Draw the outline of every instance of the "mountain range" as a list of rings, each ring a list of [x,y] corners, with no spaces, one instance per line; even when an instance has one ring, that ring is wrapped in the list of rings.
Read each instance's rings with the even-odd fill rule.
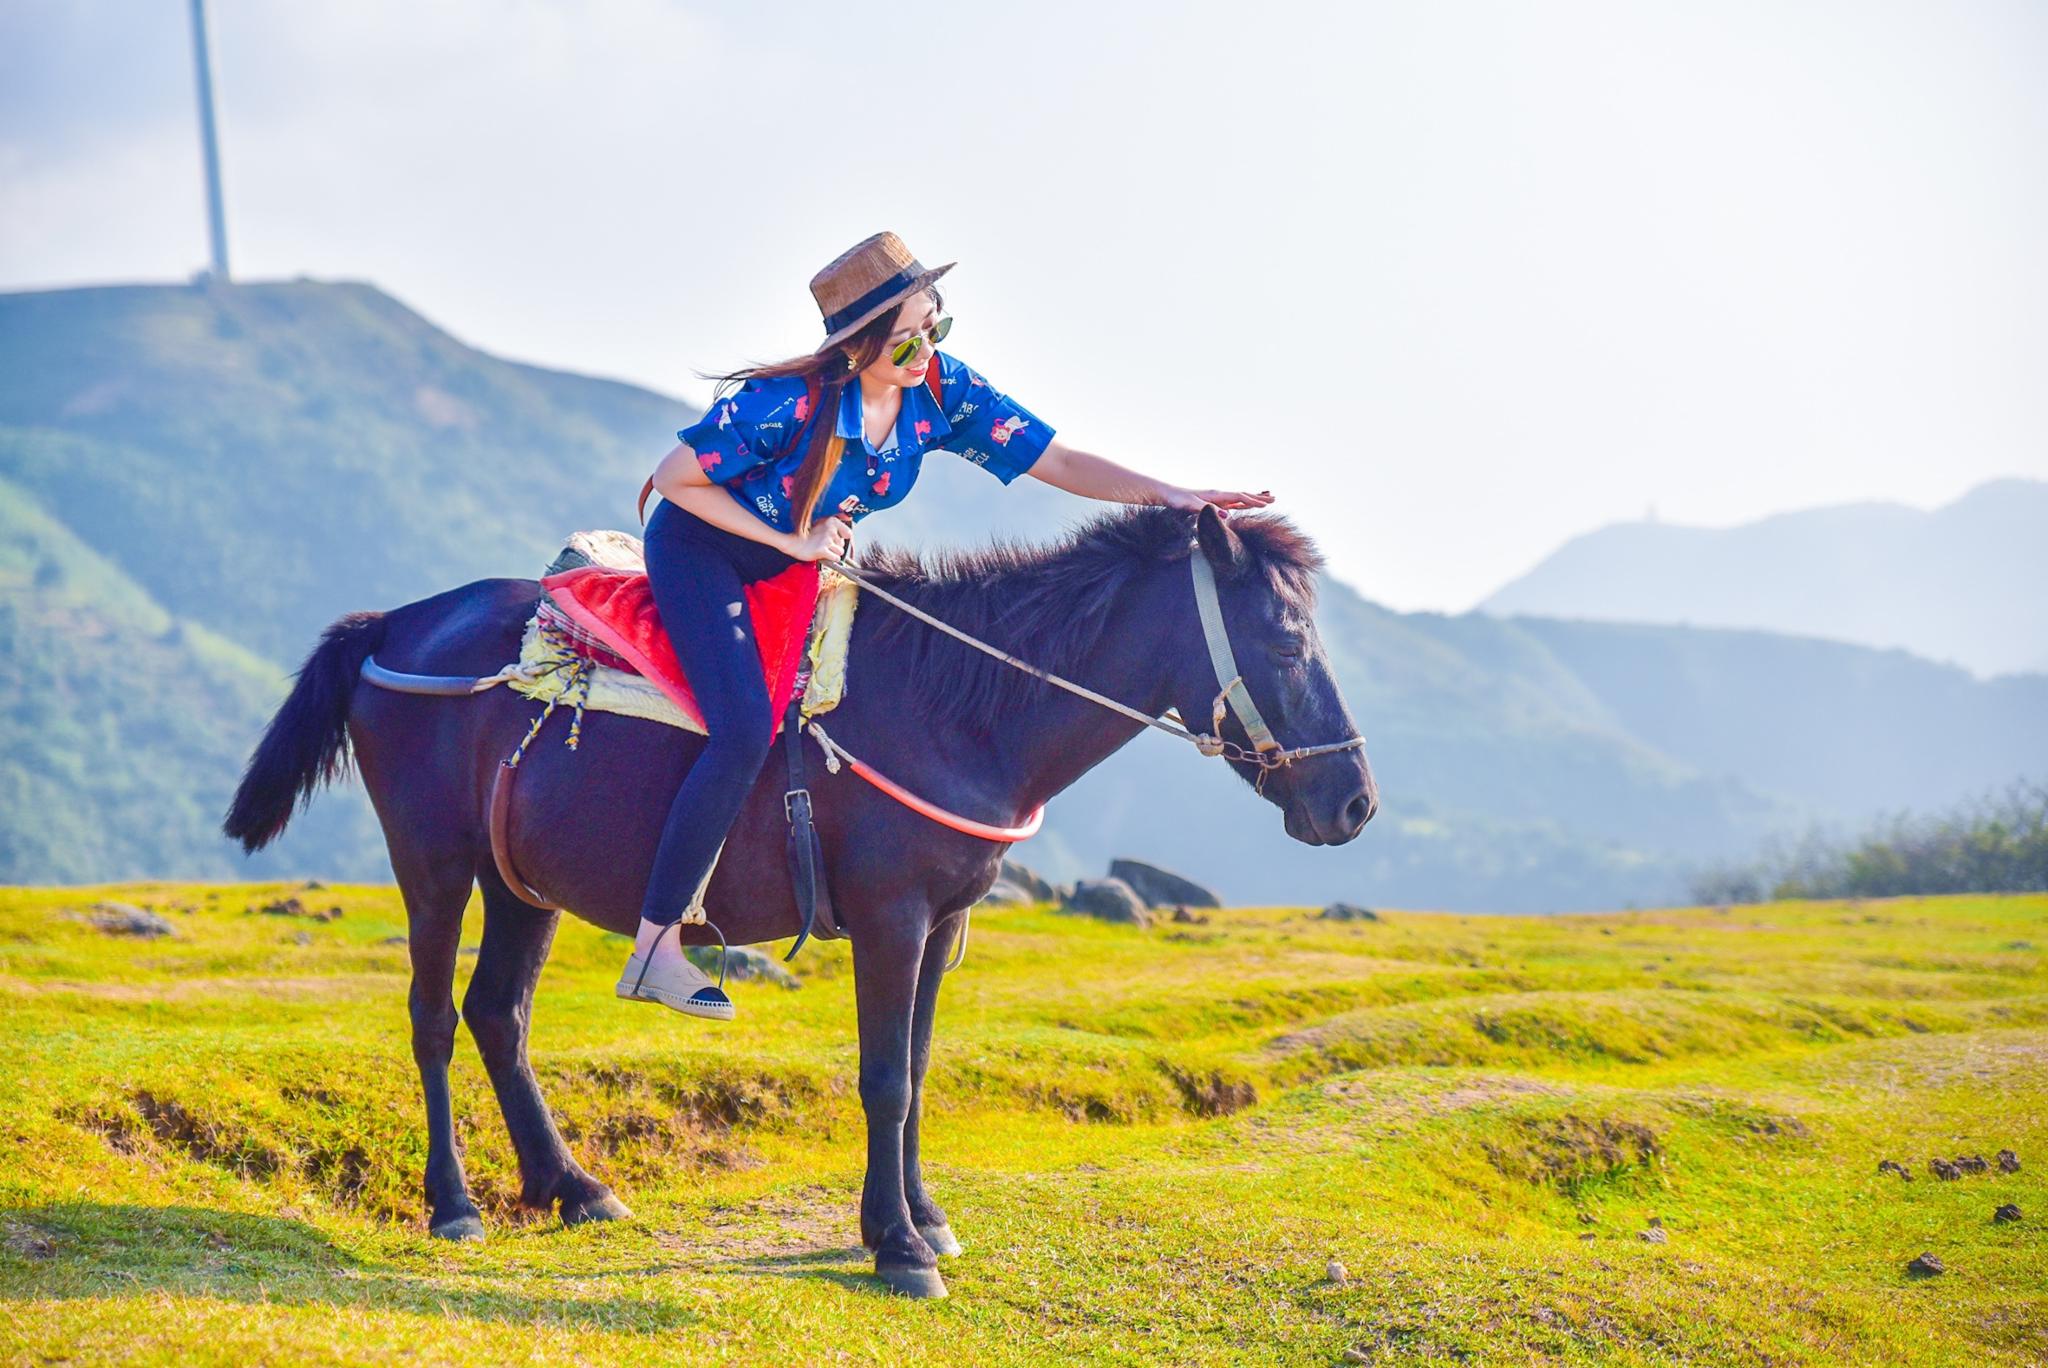
[[[570,530],[635,525],[631,502],[646,472],[696,413],[683,402],[630,385],[521,365],[472,349],[367,284],[307,282],[110,287],[0,295],[0,734],[0,879],[29,882],[297,873],[388,878],[380,836],[358,790],[326,794],[277,848],[246,864],[215,827],[246,754],[319,628],[348,609],[389,607],[480,576],[537,574]],[[1904,653],[1763,632],[1468,614],[1397,614],[1324,577],[1320,627],[1382,783],[1383,816],[1352,846],[1320,851],[1287,841],[1275,812],[1215,764],[1148,735],[1061,796],[1021,858],[1066,879],[1128,854],[1180,869],[1238,902],[1331,900],[1483,910],[1546,910],[1673,898],[1698,863],[1747,852],[1771,832],[1946,802],[2023,775],[2048,774],[2048,676],[1987,680]],[[862,527],[863,537],[919,544],[1047,534],[1093,508],[1029,480],[1006,489],[959,462],[932,461],[913,500]]]
[[[1888,503],[1862,503],[1786,513],[1724,530],[1646,521],[1612,525],[1573,539],[1479,605],[1487,614],[1753,628],[1903,649],[1987,675],[2048,670],[2048,598],[2037,587],[2048,582],[2048,482],[2013,478],[1989,482],[1930,512]]]

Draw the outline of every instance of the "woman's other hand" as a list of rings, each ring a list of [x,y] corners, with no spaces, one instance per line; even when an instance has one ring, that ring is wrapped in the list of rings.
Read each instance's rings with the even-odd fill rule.
[[[850,557],[853,538],[851,521],[839,514],[813,521],[808,532],[791,535],[784,551],[797,560],[813,562],[824,560],[846,560]]]
[[[1183,510],[1198,511],[1205,505],[1212,505],[1221,510],[1265,508],[1275,500],[1271,491],[1250,492],[1213,490],[1176,490],[1167,495],[1167,506]]]

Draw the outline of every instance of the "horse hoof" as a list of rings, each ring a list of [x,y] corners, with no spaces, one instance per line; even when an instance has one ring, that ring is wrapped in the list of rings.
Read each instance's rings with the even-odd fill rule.
[[[561,1209],[561,1220],[566,1227],[591,1222],[600,1222],[632,1219],[630,1208],[609,1192],[571,1204],[565,1203]]]
[[[937,1270],[912,1267],[877,1267],[876,1276],[896,1294],[919,1299],[944,1299],[949,1295],[945,1284]]]
[[[938,1257],[953,1257],[962,1254],[962,1247],[948,1225],[917,1227],[918,1233],[926,1242]]]
[[[462,1242],[483,1242],[487,1235],[479,1215],[471,1213],[431,1226],[429,1233],[432,1238]]]

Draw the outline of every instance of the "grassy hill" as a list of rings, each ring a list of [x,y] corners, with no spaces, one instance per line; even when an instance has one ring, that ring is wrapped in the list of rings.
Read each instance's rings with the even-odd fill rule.
[[[365,802],[352,791],[324,798],[262,865],[242,866],[213,828],[239,768],[293,667],[327,621],[349,609],[392,606],[480,576],[532,573],[576,527],[633,526],[631,498],[691,409],[636,387],[520,365],[474,350],[368,285],[301,281],[200,287],[121,287],[0,295],[0,532],[12,570],[0,585],[10,697],[27,701],[0,729],[0,878],[23,881],[280,871],[375,879],[388,869]],[[1983,684],[1894,655],[1676,628],[1581,629],[1535,620],[1391,613],[1328,581],[1322,628],[1383,782],[1383,817],[1363,841],[1333,852],[1288,843],[1275,815],[1216,767],[1147,737],[1062,798],[1023,857],[1069,878],[1126,853],[1180,868],[1233,898],[1374,901],[1511,910],[1612,905],[1672,896],[1697,861],[1748,854],[1764,834],[1820,817],[1851,821],[2048,772],[2048,678]],[[959,462],[933,461],[912,504],[863,526],[878,537],[922,544],[1048,533],[1091,507],[1028,480],[1005,491]]]
[[[625,942],[570,922],[533,1006],[535,1066],[572,1148],[638,1212],[634,1223],[569,1230],[518,1212],[510,1147],[471,1045],[458,1044],[453,1101],[490,1242],[450,1248],[421,1231],[422,1118],[406,1029],[404,917],[393,889],[150,885],[97,890],[0,890],[0,1045],[20,1081],[0,1102],[10,1161],[0,1172],[0,1357],[23,1362],[700,1362],[1477,1363],[2023,1365],[2048,1359],[2048,897],[1944,898],[1528,918],[1399,913],[1342,925],[1286,908],[1241,909],[1145,933],[1022,907],[979,914],[971,952],[942,997],[925,1138],[931,1179],[968,1251],[945,1265],[951,1301],[907,1304],[880,1294],[856,1245],[862,1158],[849,956],[843,942],[805,952],[797,991],[741,985],[738,1023],[719,1029],[615,1002],[610,989]],[[176,934],[144,943],[95,930],[88,905],[109,895],[162,910]],[[2004,1150],[2022,1167],[1936,1182],[1929,1161]],[[344,914],[318,923],[250,911],[283,892]],[[1916,1280],[1905,1265],[1926,1251],[1948,1271]]]

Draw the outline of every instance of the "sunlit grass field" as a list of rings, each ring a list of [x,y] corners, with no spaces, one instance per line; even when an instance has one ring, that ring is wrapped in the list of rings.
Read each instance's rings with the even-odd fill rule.
[[[967,961],[944,989],[928,1108],[928,1176],[967,1252],[943,1264],[952,1299],[913,1303],[883,1294],[857,1241],[862,1148],[849,954],[842,943],[805,949],[798,990],[738,985],[739,1022],[719,1028],[611,997],[624,941],[566,923],[534,1008],[534,1063],[572,1148],[636,1211],[634,1222],[572,1229],[516,1207],[517,1173],[493,1097],[466,1034],[454,1065],[457,1123],[491,1238],[479,1246],[430,1242],[422,1224],[423,1117],[407,1029],[403,911],[387,887],[144,885],[0,894],[0,1362],[810,1362],[2042,1364],[2048,1341],[2048,897],[1936,898],[1528,918],[1402,913],[1338,924],[1301,909],[1240,909],[1140,932],[1037,909],[981,909]],[[176,934],[141,940],[98,930],[90,909],[108,898],[161,911]],[[1928,1162],[2004,1150],[2022,1165],[1937,1181]],[[328,920],[251,911],[288,894]],[[1908,1274],[1924,1251],[1947,1271]]]

